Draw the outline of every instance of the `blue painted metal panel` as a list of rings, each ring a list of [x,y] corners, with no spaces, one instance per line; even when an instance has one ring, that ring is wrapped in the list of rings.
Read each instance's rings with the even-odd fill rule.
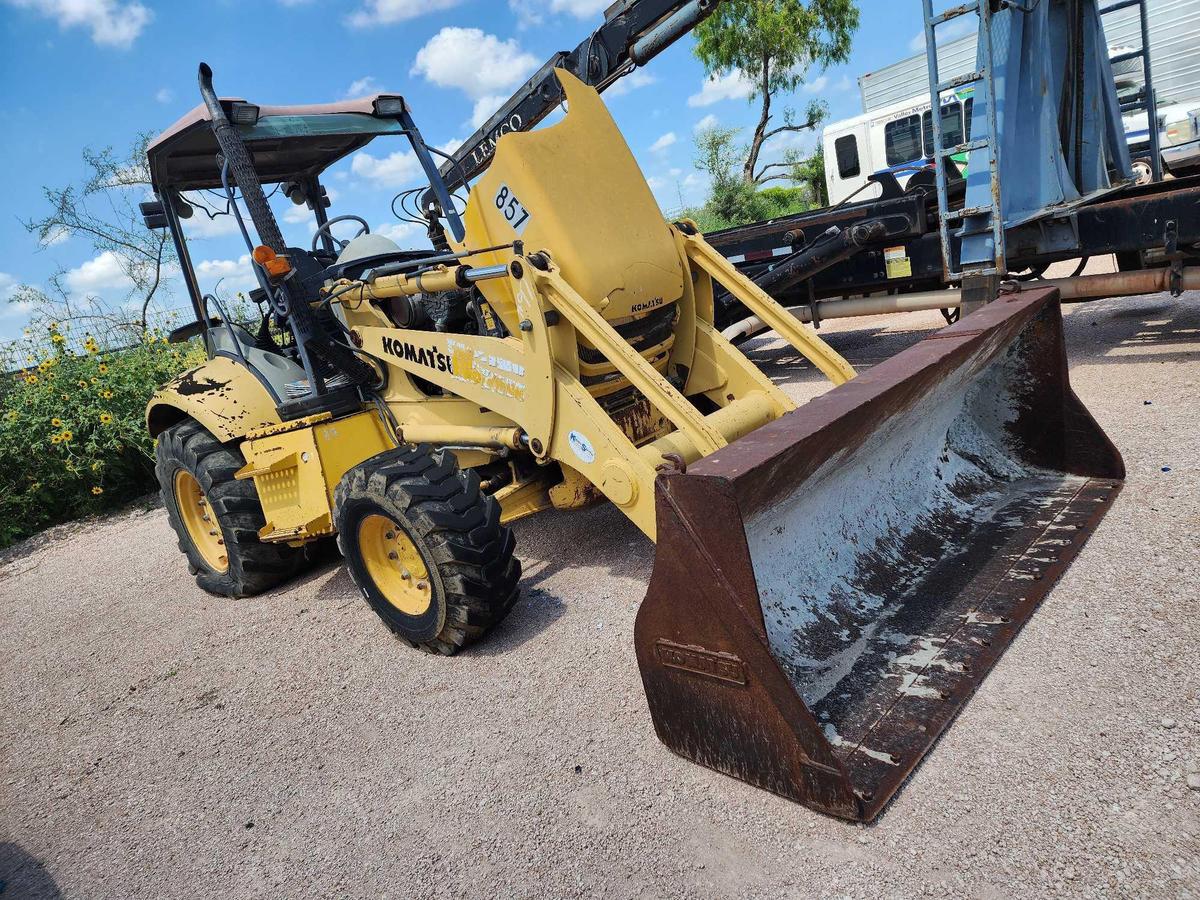
[[[1130,177],[1130,161],[1105,41],[1095,0],[1083,0],[1082,65],[1075,86],[1082,94],[1082,103],[1064,102],[1064,93],[1071,87],[1064,78],[1072,69],[1067,58],[1071,22],[1067,0],[1042,0],[1027,11],[1008,8],[994,14],[992,22],[996,130],[999,138],[1002,219],[1007,228],[1112,186],[1109,169],[1117,171],[1119,180]],[[962,229],[961,266],[989,265],[996,256],[988,214],[965,219]],[[966,207],[990,207],[992,203],[988,149],[972,151],[967,179]],[[973,111],[972,138],[983,138],[989,134],[986,100],[977,95]],[[979,65],[984,66],[981,47]],[[1060,116],[1066,127],[1060,130]]]

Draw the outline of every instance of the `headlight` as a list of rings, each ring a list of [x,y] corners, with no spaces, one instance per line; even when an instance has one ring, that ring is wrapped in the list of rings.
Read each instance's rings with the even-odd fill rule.
[[[376,116],[387,117],[396,117],[401,115],[405,110],[405,103],[403,98],[399,96],[380,96],[374,102],[374,112]]]
[[[236,102],[231,105],[229,116],[230,120],[235,124],[241,126],[252,126],[256,124],[259,117],[259,108],[257,105],[240,102]]]

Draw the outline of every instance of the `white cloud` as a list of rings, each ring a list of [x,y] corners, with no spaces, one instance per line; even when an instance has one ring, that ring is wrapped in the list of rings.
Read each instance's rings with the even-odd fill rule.
[[[11,318],[25,315],[33,308],[33,304],[28,302],[12,302],[11,299],[15,294],[20,284],[16,278],[5,272],[0,272],[0,318]]]
[[[977,17],[970,14],[948,22],[938,27],[936,31],[937,43],[940,45],[976,32],[979,26]],[[915,35],[909,42],[909,49],[916,54],[924,51],[926,44],[925,33],[923,30]]]
[[[343,96],[347,99],[373,95],[382,92],[382,87],[375,78],[374,76],[369,75],[352,82]]]
[[[843,92],[852,90],[854,86],[853,80],[847,75],[843,74],[840,80],[835,84],[835,90]]]
[[[204,260],[196,265],[196,274],[203,291],[216,291],[219,287],[222,293],[239,292],[247,292],[259,286],[257,281],[249,254],[243,254],[237,259]]]
[[[61,228],[53,231],[44,238],[39,239],[39,243],[43,248],[60,244],[68,240],[70,236],[70,232]]]
[[[656,78],[642,70],[638,69],[619,79],[609,87],[606,93],[607,97],[623,96],[637,89],[651,85],[657,82]]]
[[[518,26],[524,28],[541,24],[547,14],[569,14],[581,19],[594,16],[602,12],[611,4],[613,0],[509,0],[509,10],[518,17]]]
[[[7,0],[10,4],[19,8],[32,10],[44,17],[54,19],[62,30],[78,27],[90,29],[92,41],[98,45],[128,49],[152,19],[153,13],[139,2],[120,2],[116,0]]]
[[[393,223],[383,223],[373,228],[372,233],[381,235],[390,239],[403,249],[421,248],[429,245],[428,235],[423,227],[410,223],[397,222]]]
[[[300,224],[315,220],[312,211],[308,209],[307,205],[298,205],[290,204],[282,216],[283,221],[292,224]]]
[[[715,128],[719,125],[719,119],[713,114],[708,114],[696,123],[693,130],[697,133]]]
[[[533,72],[539,63],[537,58],[523,50],[515,40],[504,40],[475,28],[446,27],[433,36],[417,53],[411,74],[421,75],[437,86],[459,88],[474,100],[496,95],[513,87]]]
[[[828,75],[822,74],[815,79],[803,85],[803,90],[808,93],[816,94],[825,91],[829,83]]]
[[[104,251],[97,256],[68,271],[65,277],[65,282],[71,292],[86,295],[95,295],[114,290],[128,291],[133,284],[120,258],[112,251]]]
[[[366,0],[362,8],[352,13],[346,20],[348,25],[355,28],[364,28],[394,24],[431,13],[450,9],[460,4],[461,0]]]
[[[289,224],[302,224],[315,223],[315,216],[306,203],[302,204],[294,204],[289,200],[282,215],[282,219]],[[326,185],[326,194],[330,204],[335,204],[340,193],[335,189]]]
[[[156,101],[161,104],[166,104],[171,102],[174,97],[173,91],[167,87],[162,87],[154,95]]]
[[[656,153],[661,153],[665,151],[677,142],[678,138],[674,132],[668,132],[659,137],[650,147],[650,151]]]
[[[232,214],[224,215],[219,215],[211,219],[200,209],[195,209],[191,218],[184,221],[183,225],[185,234],[188,240],[201,240],[231,235],[237,231],[237,224]],[[201,197],[194,194],[184,193],[184,199],[194,206],[204,205],[212,208],[216,202],[210,197]]]
[[[568,13],[579,18],[585,18],[600,13],[611,4],[612,0],[550,0],[550,11],[557,13]]]
[[[364,151],[353,156],[350,170],[356,175],[382,187],[402,187],[420,172],[420,165],[414,154],[404,151],[397,151],[383,158],[377,158]]]
[[[755,89],[753,83],[738,70],[734,70],[725,75],[710,76],[703,84],[700,92],[689,97],[688,105],[692,107],[706,107],[722,101],[734,99],[747,99]]]
[[[508,98],[507,94],[485,95],[476,101],[473,108],[471,119],[472,128],[480,128],[500,107]]]

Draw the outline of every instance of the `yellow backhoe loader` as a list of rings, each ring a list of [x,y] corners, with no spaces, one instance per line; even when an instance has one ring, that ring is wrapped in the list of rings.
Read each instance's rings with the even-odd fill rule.
[[[637,619],[637,652],[658,734],[678,753],[838,816],[866,819],[876,814],[960,704],[1082,541],[1120,482],[1120,458],[1067,387],[1058,310],[1052,291],[994,304],[859,379],[844,359],[712,250],[692,223],[665,221],[638,166],[595,91],[563,72],[567,116],[551,128],[505,135],[465,201],[451,196],[403,98],[388,94],[319,107],[272,107],[218,98],[202,64],[202,103],[152,143],[148,156],[157,199],[142,206],[149,225],[171,230],[198,316],[174,338],[203,337],[211,359],[156,392],[146,418],[158,441],[158,473],[170,522],[201,586],[232,597],[263,591],[297,571],[310,544],[334,535],[364,599],[396,635],[422,649],[448,655],[480,637],[513,607],[520,575],[509,522],[542,510],[611,501],[659,546],[649,597]],[[375,138],[406,137],[429,186],[397,197],[403,213],[428,229],[432,250],[403,250],[353,215],[328,219],[321,172]],[[247,241],[263,313],[257,333],[232,321],[218,298],[200,290],[182,233],[202,191],[217,192]],[[714,282],[729,291],[831,380],[833,391],[801,409],[713,328]],[[309,250],[285,243],[263,184],[312,209],[318,225]],[[350,218],[359,224],[353,240],[337,240],[333,226]]]

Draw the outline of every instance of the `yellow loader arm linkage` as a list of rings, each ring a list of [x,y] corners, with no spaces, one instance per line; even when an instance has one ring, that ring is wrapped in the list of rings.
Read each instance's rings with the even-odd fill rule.
[[[402,432],[419,425],[428,441],[454,444],[454,421],[439,435],[432,418],[464,403],[472,416],[482,407],[518,428],[537,462],[565,465],[624,511],[648,536],[656,534],[653,489],[657,469],[668,456],[691,464],[793,409],[795,404],[713,328],[712,281],[716,280],[769,322],[836,385],[854,376],[853,369],[809,328],[801,324],[710,248],[691,223],[666,224],[618,130],[595,92],[563,72],[570,110],[564,122],[539,132],[506,136],[492,165],[474,189],[464,217],[468,232],[463,247],[497,245],[519,237],[527,251],[520,259],[495,251],[470,260],[472,266],[507,265],[507,277],[478,285],[510,334],[499,337],[405,330],[399,333],[382,310],[382,302],[439,289],[454,290],[463,282],[455,268],[331,286],[365,352],[389,367],[441,388],[451,400],[429,398],[415,408],[408,376],[389,379],[397,387],[384,398],[395,407]],[[633,431],[612,415],[594,381],[601,376],[637,400],[644,419],[663,422],[661,427]],[[623,333],[657,317],[672,316],[666,346],[636,347]],[[572,213],[577,203],[593,211],[585,217]],[[701,413],[697,397],[710,409]]]

